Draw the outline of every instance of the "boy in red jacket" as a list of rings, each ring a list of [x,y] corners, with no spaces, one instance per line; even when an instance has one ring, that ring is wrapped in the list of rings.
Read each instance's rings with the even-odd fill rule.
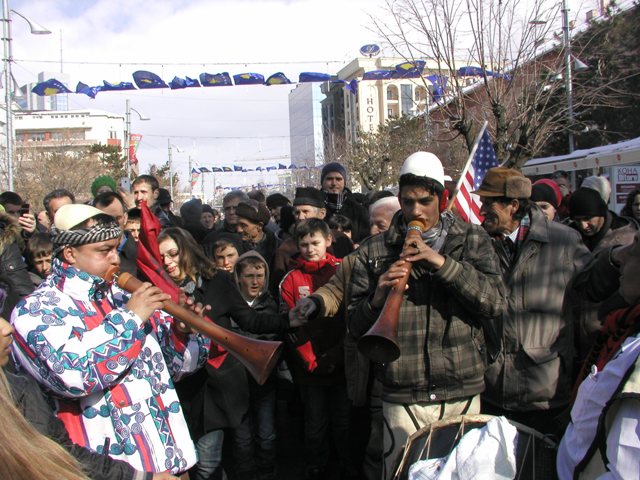
[[[304,406],[304,430],[306,463],[305,480],[325,478],[330,453],[329,432],[330,427],[341,470],[341,478],[351,478],[352,464],[349,453],[350,449],[348,437],[350,404],[347,397],[344,370],[344,355],[343,346],[345,327],[343,316],[316,318],[287,336],[287,344],[290,348],[291,360],[289,364],[294,382],[298,386]],[[292,270],[287,273],[280,284],[280,292],[283,310],[291,310],[298,300],[312,294],[333,276],[341,260],[326,252],[332,241],[331,230],[322,219],[313,218],[302,221],[295,227],[294,237],[298,246],[299,255],[294,260]]]

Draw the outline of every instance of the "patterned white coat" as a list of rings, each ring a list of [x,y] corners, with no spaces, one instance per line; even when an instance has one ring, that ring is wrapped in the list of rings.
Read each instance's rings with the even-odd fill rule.
[[[157,310],[146,323],[127,308],[128,294],[116,286],[55,259],[51,274],[45,282],[15,307],[11,319],[15,329],[13,351],[17,363],[54,394],[58,409],[58,416],[64,423],[73,441],[95,451],[127,462],[139,470],[149,472],[171,471],[176,473],[185,471],[196,462],[197,456],[172,382],[204,365],[211,341],[197,334],[182,334],[173,328],[173,317]]]

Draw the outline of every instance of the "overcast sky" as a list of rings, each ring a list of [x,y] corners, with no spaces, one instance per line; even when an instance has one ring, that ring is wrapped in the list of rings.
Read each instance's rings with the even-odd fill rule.
[[[72,91],[79,80],[89,85],[101,85],[103,80],[112,82],[133,81],[131,75],[135,70],[151,70],[168,82],[175,76],[197,78],[200,73],[228,73],[258,72],[266,77],[281,70],[294,82],[302,71],[334,73],[358,55],[359,47],[369,43],[381,43],[372,30],[368,14],[381,15],[384,0],[59,0],[10,0],[10,7],[48,28],[54,34],[44,36],[30,35],[25,21],[13,15],[12,29],[14,65],[13,72],[19,83],[33,82],[40,71],[60,72],[62,55],[64,73],[69,76]],[[132,113],[132,132],[144,135],[138,153],[143,171],[152,163],[163,164],[167,159],[167,138],[186,152],[174,154],[174,163],[181,176],[183,188],[186,183],[188,155],[200,166],[241,164],[247,167],[272,164],[289,153],[288,93],[294,86],[235,86],[169,90],[156,90],[100,93],[94,101],[82,94],[69,94],[69,109],[94,108],[125,114],[125,100],[129,98],[132,106],[152,119],[143,123]]]
[[[229,1],[207,0],[140,1],[130,0],[12,0],[10,7],[48,28],[54,34],[43,36],[31,35],[25,22],[13,15],[13,72],[20,84],[35,80],[40,71],[60,72],[61,40],[64,72],[69,75],[72,90],[79,80],[89,85],[100,85],[104,79],[111,82],[133,81],[131,75],[135,70],[151,70],[168,82],[175,76],[197,78],[201,72],[216,73],[228,71],[231,75],[249,71],[270,75],[281,70],[294,82],[303,70],[335,73],[347,62],[357,56],[359,47],[378,40],[368,28],[367,12],[375,12],[379,0],[274,0],[270,1],[238,0]],[[167,160],[167,138],[186,153],[174,153],[173,159],[185,185],[189,153],[197,165],[206,166],[239,163],[251,167],[259,164],[252,159],[278,159],[289,154],[288,94],[293,86],[236,86],[178,90],[160,90],[99,93],[95,100],[76,94],[69,94],[69,108],[97,108],[125,114],[125,98],[130,98],[130,105],[152,119],[141,123],[132,112],[132,132],[144,134],[138,153],[143,170],[151,163],[162,164]]]

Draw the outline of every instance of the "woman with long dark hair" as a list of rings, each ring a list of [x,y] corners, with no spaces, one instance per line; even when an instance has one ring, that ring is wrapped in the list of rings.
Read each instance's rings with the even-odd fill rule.
[[[248,409],[248,384],[245,367],[223,350],[212,347],[210,357],[204,369],[181,382],[177,386],[199,454],[200,459],[191,477],[196,480],[209,478],[214,472],[219,475],[223,434],[223,428],[237,428]],[[286,315],[276,315],[256,312],[250,308],[242,297],[231,274],[216,268],[215,264],[205,256],[204,252],[189,233],[181,228],[172,227],[163,230],[158,237],[159,250],[166,272],[182,290],[196,301],[212,307],[207,316],[216,323],[225,328],[239,327],[243,330],[255,333],[280,333],[290,327]]]

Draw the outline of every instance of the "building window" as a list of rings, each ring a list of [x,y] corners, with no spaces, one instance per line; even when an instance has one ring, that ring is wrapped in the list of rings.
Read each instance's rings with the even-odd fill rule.
[[[387,88],[387,100],[390,101],[398,101],[398,92],[397,87],[393,85],[389,85]]]
[[[412,91],[412,87],[409,83],[409,85],[401,85],[401,101],[402,115],[410,115],[414,113],[413,109],[414,105]]]

